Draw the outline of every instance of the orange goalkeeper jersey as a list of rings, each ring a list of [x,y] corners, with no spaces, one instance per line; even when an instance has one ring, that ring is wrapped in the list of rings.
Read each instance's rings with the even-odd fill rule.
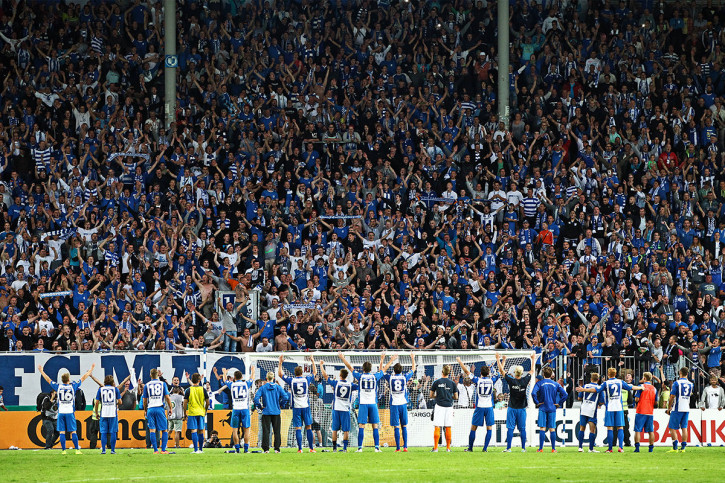
[[[643,385],[645,389],[639,392],[639,399],[637,404],[636,413],[646,415],[653,415],[653,410],[657,400],[656,395],[657,392],[655,388],[652,384],[645,382]]]

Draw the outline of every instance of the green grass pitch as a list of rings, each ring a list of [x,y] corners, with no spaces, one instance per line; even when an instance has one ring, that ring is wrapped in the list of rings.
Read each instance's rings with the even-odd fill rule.
[[[485,481],[502,482],[520,481],[530,483],[577,481],[637,482],[688,481],[723,481],[722,471],[725,467],[725,448],[689,448],[685,454],[667,454],[665,447],[656,448],[654,453],[633,454],[633,448],[626,448],[626,454],[579,454],[574,447],[559,448],[559,454],[537,453],[531,447],[524,454],[520,450],[505,454],[497,447],[484,454],[479,447],[474,453],[465,453],[462,448],[455,448],[452,453],[440,452],[432,455],[429,449],[416,448],[407,453],[395,453],[393,448],[384,448],[382,454],[368,448],[362,453],[336,453],[298,454],[291,449],[284,449],[281,454],[224,454],[222,449],[207,449],[203,455],[190,454],[188,449],[179,450],[173,455],[155,455],[145,450],[119,450],[117,455],[101,455],[99,450],[84,450],[81,456],[72,451],[62,456],[59,450],[39,451],[0,451],[1,482],[47,482],[78,483],[96,481],[183,481],[202,482],[243,481],[290,482],[304,481],[327,482],[353,481],[396,482]]]

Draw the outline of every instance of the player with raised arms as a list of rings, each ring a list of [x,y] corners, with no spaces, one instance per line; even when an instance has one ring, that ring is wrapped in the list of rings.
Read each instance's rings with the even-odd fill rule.
[[[168,389],[166,383],[158,379],[158,369],[154,368],[150,370],[151,380],[146,383],[143,392],[143,406],[151,443],[154,450],[154,454],[159,454],[158,444],[156,436],[157,431],[162,431],[161,454],[169,454],[167,450],[168,436],[168,421],[165,406],[170,414],[172,410],[172,406]]]
[[[568,396],[563,387],[558,383],[552,380],[553,372],[552,368],[547,366],[542,369],[542,373],[543,379],[539,380],[532,391],[532,398],[535,404],[539,409],[538,421],[539,433],[539,448],[536,452],[543,452],[546,436],[546,432],[550,432],[550,439],[552,448],[551,452],[556,454],[556,437],[555,433],[556,423],[556,408],[561,406]]]
[[[357,452],[362,452],[362,448],[364,439],[364,429],[366,424],[371,424],[373,428],[374,443],[376,452],[380,452],[378,424],[379,426],[379,415],[377,403],[377,393],[378,381],[382,378],[392,362],[393,358],[384,367],[385,353],[381,354],[378,372],[372,373],[372,364],[368,361],[363,362],[362,373],[354,370],[351,364],[347,361],[342,352],[338,352],[338,356],[359,383],[359,398],[358,421],[359,425],[358,434],[358,447]]]
[[[589,429],[589,453],[596,453],[600,452],[594,448],[597,434],[597,407],[603,404],[603,395],[596,393],[584,392],[586,393],[579,393],[578,397],[582,399],[581,403],[579,429],[577,436],[578,436],[579,446],[578,451],[583,452],[584,435],[588,426]],[[583,387],[599,389],[599,373],[591,373],[589,382]]]
[[[394,429],[394,433],[396,444],[396,452],[401,451],[400,442],[402,428],[403,446],[403,452],[408,452],[407,445],[408,440],[407,436],[408,414],[407,406],[409,401],[407,386],[408,382],[415,373],[416,369],[415,355],[410,353],[412,369],[403,375],[403,368],[400,363],[396,363],[393,367],[394,374],[387,374],[384,376],[390,386],[390,394],[391,398],[390,409],[390,424]],[[396,354],[391,359],[391,363],[398,359]]]
[[[293,413],[292,420],[292,424],[295,430],[298,448],[298,453],[302,453],[302,427],[305,426],[310,453],[316,453],[314,446],[314,436],[312,430],[312,425],[313,421],[309,401],[309,387],[314,382],[314,378],[317,374],[316,364],[313,356],[311,359],[313,376],[303,376],[304,371],[302,366],[297,366],[294,371],[295,377],[285,377],[282,368],[284,356],[280,354],[279,358],[278,375],[285,383],[289,385],[292,396],[292,407]]]
[[[635,452],[640,452],[640,446],[641,434],[644,430],[649,433],[649,452],[653,452],[655,439],[654,430],[653,412],[657,399],[657,390],[651,383],[653,376],[650,372],[644,372],[642,383],[643,389],[635,395],[636,407],[636,412],[634,429],[635,433]]]
[[[689,369],[683,366],[679,371],[680,378],[673,382],[669,399],[667,413],[670,417],[668,426],[673,442],[673,449],[667,452],[677,452],[678,439],[677,430],[681,430],[679,435],[681,447],[680,451],[684,453],[686,448],[688,436],[688,427],[690,407],[690,400],[693,390],[694,384],[688,380]]]
[[[255,367],[252,365],[250,369],[250,379],[246,381],[243,378],[243,373],[237,369],[234,374],[234,381],[224,383],[229,389],[232,402],[232,414],[230,419],[234,449],[226,452],[228,453],[239,453],[241,448],[240,427],[244,441],[244,453],[248,453],[249,447],[249,429],[251,425],[250,404],[250,391],[253,384],[255,372]],[[223,378],[226,379],[227,370],[223,368]]]
[[[100,414],[100,424],[101,454],[106,454],[107,439],[111,454],[115,454],[115,448],[117,439],[118,425],[118,407],[122,401],[122,396],[120,391],[114,384],[114,379],[113,375],[107,375],[104,379],[104,386],[99,388],[95,399],[94,410]]]
[[[617,378],[617,369],[612,367],[607,371],[608,379],[597,388],[591,387],[585,388],[579,387],[575,388],[577,392],[599,393],[604,393],[605,413],[605,425],[608,430],[608,448],[607,453],[612,453],[614,438],[614,431],[617,430],[618,452],[623,453],[624,433],[623,429],[624,425],[624,417],[622,397],[622,390],[634,391],[638,390],[642,390],[642,386],[631,386],[627,383]]]
[[[529,374],[523,376],[524,368],[519,365],[513,366],[513,377],[506,373],[504,364],[507,358],[496,353],[496,358],[498,369],[500,374],[505,374],[504,379],[509,386],[509,392],[510,392],[506,423],[507,431],[507,449],[503,452],[510,452],[513,438],[514,430],[518,428],[520,435],[522,448],[522,452],[525,452],[526,444],[526,409],[528,405],[527,396],[527,389],[535,373],[535,366],[536,354],[531,355],[531,368]]]
[[[206,390],[201,384],[202,380],[202,376],[198,373],[194,373],[191,377],[191,384],[185,391],[183,404],[184,418],[187,419],[187,429],[191,431],[192,441],[194,449],[193,454],[202,454],[203,452],[206,413],[210,402],[210,396]]]
[[[67,372],[61,375],[61,383],[59,384],[52,380],[43,370],[43,366],[37,366],[41,375],[50,385],[52,389],[56,391],[58,403],[58,407],[57,430],[61,444],[62,454],[66,454],[66,432],[70,432],[73,444],[77,454],[81,454],[77,433],[77,428],[75,416],[75,394],[82,384],[91,374],[96,364],[92,364],[90,369],[81,377],[80,381],[70,382],[70,374]]]
[[[493,432],[494,418],[494,386],[499,378],[498,376],[490,377],[490,367],[484,363],[480,370],[480,377],[472,377],[471,379],[476,388],[476,407],[473,414],[468,447],[465,451],[472,452],[476,436],[476,432],[478,427],[485,425],[487,429],[483,452],[487,452]],[[458,356],[457,361],[462,369],[466,377],[471,377],[471,373]]]
[[[324,380],[333,387],[332,422],[331,424],[333,451],[337,451],[337,439],[339,430],[343,432],[343,448],[340,452],[347,452],[351,422],[350,421],[350,414],[352,407],[352,393],[359,390],[358,384],[352,383],[347,380],[349,373],[347,369],[341,369],[337,380],[328,375],[324,368],[324,361],[320,361],[320,367],[321,373]]]

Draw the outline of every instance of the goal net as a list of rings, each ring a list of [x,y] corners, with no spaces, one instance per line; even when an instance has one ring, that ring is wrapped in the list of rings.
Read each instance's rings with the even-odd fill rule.
[[[452,428],[454,446],[466,446],[476,401],[475,386],[463,372],[457,361],[459,357],[473,376],[478,376],[482,365],[488,365],[492,376],[500,376],[494,351],[415,351],[416,369],[408,384],[409,403],[408,446],[432,446],[433,431],[432,412],[434,401],[429,397],[432,383],[441,376],[443,365],[451,365],[450,377],[458,386],[459,398],[454,407],[454,420]],[[302,366],[305,375],[313,375],[311,356],[315,359],[317,375],[310,391],[310,403],[314,422],[315,444],[324,447],[331,446],[331,430],[333,391],[331,386],[322,380],[319,363],[324,362],[328,376],[336,378],[345,365],[335,352],[313,352],[303,353],[285,352],[282,371],[286,377],[293,377],[296,366]],[[248,353],[244,355],[247,377],[252,366],[255,370],[255,391],[260,385],[270,371],[288,393],[291,389],[278,377],[279,353]],[[390,394],[388,382],[381,378],[378,386],[379,430],[381,447],[395,446],[393,429],[390,425]],[[491,444],[504,444],[506,436],[506,408],[508,403],[509,387],[501,377],[495,384],[496,407],[494,411],[496,424]],[[356,370],[362,372],[362,364],[369,361],[373,367],[372,372],[379,371],[382,352],[378,351],[344,352],[345,357]],[[500,351],[500,355],[505,356],[504,369],[507,373],[512,372],[514,366],[521,365],[526,373],[531,369],[531,351]],[[292,410],[284,409],[281,416],[282,447],[296,447],[295,431],[292,425]],[[250,432],[250,446],[261,446],[261,412],[254,412]],[[388,351],[385,360],[386,364],[395,353],[404,373],[412,369],[410,352]],[[353,395],[350,442],[351,448],[357,446],[357,390]],[[364,446],[374,446],[372,427],[368,425],[365,432]],[[482,431],[476,443],[482,443],[485,435]],[[386,372],[392,373],[392,366]],[[305,439],[303,447],[308,447]],[[337,440],[342,441],[342,434]]]

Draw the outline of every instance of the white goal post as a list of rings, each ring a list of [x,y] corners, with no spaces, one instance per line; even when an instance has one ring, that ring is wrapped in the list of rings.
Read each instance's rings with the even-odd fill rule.
[[[447,351],[414,351],[417,368],[408,386],[409,402],[408,446],[431,446],[433,437],[433,424],[431,420],[432,402],[429,397],[430,387],[433,381],[440,377],[443,366],[447,364],[451,366],[451,378],[459,385],[459,399],[455,406],[452,430],[454,446],[467,446],[473,411],[476,403],[475,386],[466,378],[457,361],[459,357],[474,376],[479,376],[481,365],[489,365],[492,377],[499,374],[494,351]],[[314,357],[318,374],[310,396],[316,439],[323,447],[331,444],[331,417],[332,389],[321,377],[318,364],[324,361],[327,374],[336,378],[340,370],[345,367],[336,352],[319,351],[315,352],[271,352],[263,353],[251,352],[243,354],[244,367],[238,368],[249,378],[250,368],[254,367],[256,384],[254,390],[260,386],[267,373],[272,372],[279,383],[289,392],[289,388],[277,376],[280,353],[284,356],[282,369],[285,376],[292,376],[296,366],[302,366],[305,375],[312,375],[312,358]],[[378,390],[378,404],[380,416],[380,441],[382,446],[394,446],[394,437],[389,418],[390,397],[387,382],[381,379]],[[491,445],[506,444],[506,408],[508,400],[508,386],[501,378],[495,385],[497,403],[495,411],[496,429]],[[497,353],[506,357],[504,368],[507,373],[512,372],[514,366],[522,366],[526,374],[531,368],[533,351],[517,350],[502,350]],[[364,362],[371,362],[374,372],[378,371],[382,351],[342,351],[345,357],[355,369],[360,371]],[[292,447],[296,445],[294,430],[291,426],[291,410],[284,410],[282,416],[282,445]],[[387,351],[385,362],[389,360],[395,354],[405,373],[411,370],[411,352],[401,351]],[[254,447],[261,437],[260,418],[254,414],[251,431],[251,442]],[[353,409],[350,440],[356,442],[357,415]],[[365,434],[364,446],[373,446],[372,430],[368,425]],[[477,439],[477,447],[484,442],[485,427]],[[535,411],[531,402],[529,420],[534,421]],[[535,381],[532,377],[529,393]]]

